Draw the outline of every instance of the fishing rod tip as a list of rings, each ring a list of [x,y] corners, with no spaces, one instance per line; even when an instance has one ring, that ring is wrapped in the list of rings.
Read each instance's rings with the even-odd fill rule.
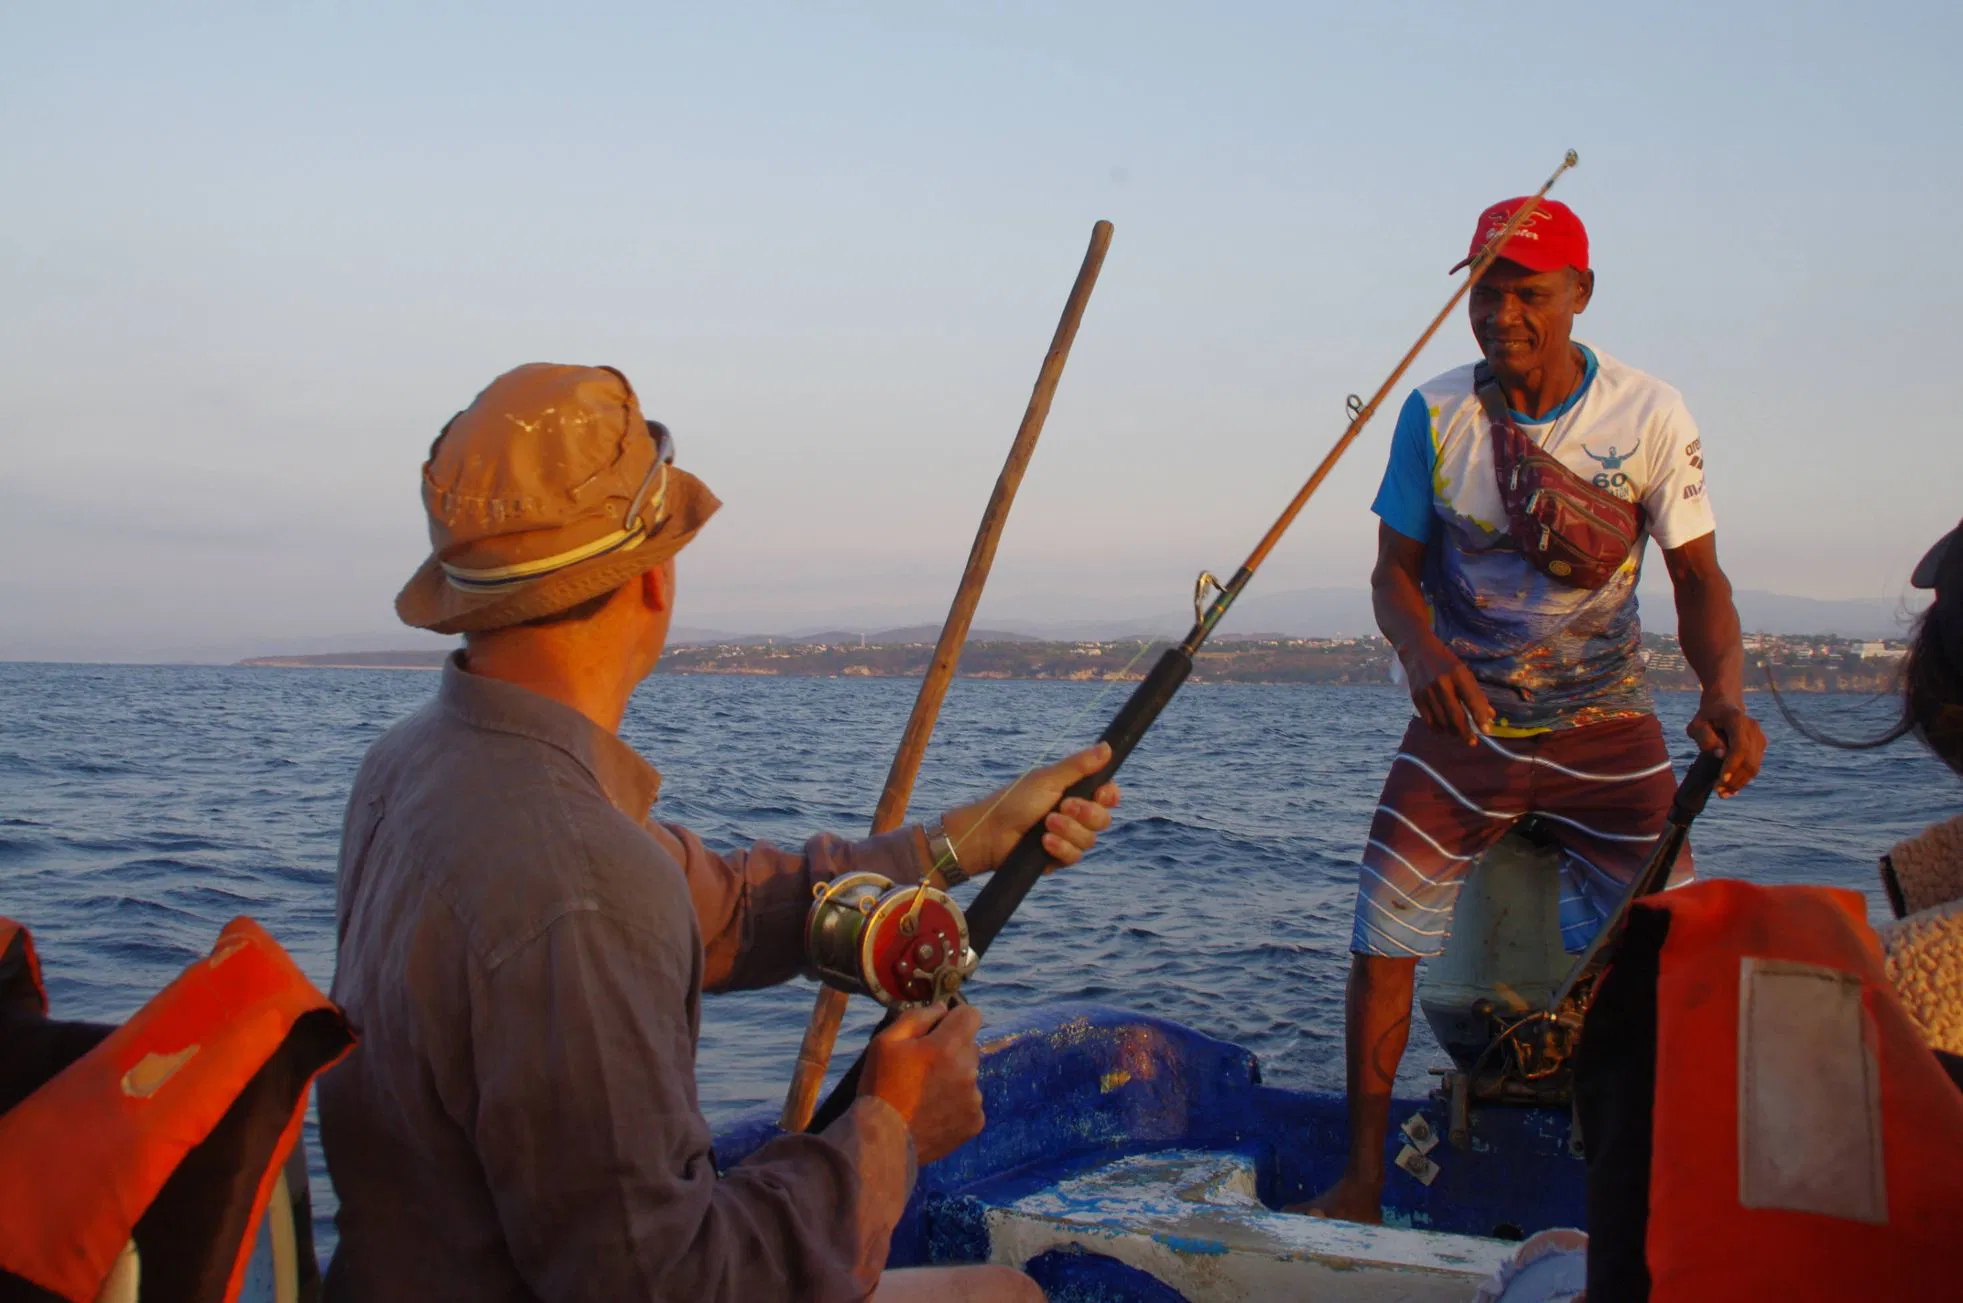
[[[1578,165],[1578,153],[1575,149],[1570,149],[1565,153],[1564,165],[1568,167],[1574,167]]]

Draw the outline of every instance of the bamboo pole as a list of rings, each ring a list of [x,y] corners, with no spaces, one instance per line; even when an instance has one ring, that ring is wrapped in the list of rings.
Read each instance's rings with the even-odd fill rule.
[[[904,820],[915,779],[966,638],[1017,490],[1040,435],[1111,238],[1112,224],[1101,220],[1094,224],[1089,246],[1043,362],[1014,441],[985,510],[965,568],[871,822],[874,835],[893,830]],[[798,1055],[779,1125],[787,1132],[802,1132],[811,1119],[849,996],[829,986],[821,986]]]

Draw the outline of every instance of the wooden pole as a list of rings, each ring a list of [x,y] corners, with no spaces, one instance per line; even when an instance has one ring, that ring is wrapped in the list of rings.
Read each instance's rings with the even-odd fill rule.
[[[1045,423],[1058,384],[1113,234],[1111,222],[1096,222],[1087,251],[1040,370],[1017,434],[983,515],[969,557],[872,820],[873,834],[891,831],[904,821],[915,779],[964,644],[1016,492]],[[831,987],[821,986],[799,1053],[779,1125],[787,1132],[802,1132],[811,1119],[849,996]]]

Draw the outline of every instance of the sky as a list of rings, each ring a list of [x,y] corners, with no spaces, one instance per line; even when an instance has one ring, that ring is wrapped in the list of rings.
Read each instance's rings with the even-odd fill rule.
[[[1582,159],[1555,191],[1588,222],[1600,284],[1577,335],[1682,389],[1704,436],[1721,556],[1738,586],[1822,598],[1901,598],[1915,557],[1963,512],[1963,443],[1953,409],[1963,275],[1954,246],[1963,204],[1963,18],[1954,4],[1620,4],[1508,11],[1471,5],[1133,4],[115,5],[19,2],[0,6],[0,550],[0,657],[104,659],[393,641],[392,597],[426,552],[417,470],[441,424],[502,370],[533,359],[620,366],[726,507],[682,559],[678,624],[743,632],[940,619],[1096,218],[1116,224],[1112,249],[999,554],[979,621],[1125,615],[1177,608],[1200,568],[1230,573],[1343,427],[1345,395],[1373,391],[1447,294],[1481,208],[1539,185],[1570,146]],[[1376,533],[1368,510],[1402,385],[1256,581],[1266,590],[1365,585]],[[1471,359],[1461,316],[1417,362],[1411,382]]]

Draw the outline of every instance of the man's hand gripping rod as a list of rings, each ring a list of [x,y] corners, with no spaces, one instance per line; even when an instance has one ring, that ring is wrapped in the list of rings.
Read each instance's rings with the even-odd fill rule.
[[[1180,644],[1167,649],[1100,736],[1111,748],[1111,759],[1101,770],[1069,787],[1062,800],[1091,798],[1098,788],[1111,780],[1192,671],[1195,656],[1273,549],[1432,337],[1495,260],[1498,250],[1531,215],[1562,174],[1579,162],[1572,149],[1545,183],[1484,245],[1466,277],[1366,404],[1350,399],[1351,419],[1346,429],[1231,579],[1222,585],[1209,573],[1201,573],[1195,592],[1195,623]],[[973,951],[982,956],[1037,881],[1053,863],[1042,845],[1044,821],[1038,820],[994,872],[965,912]],[[811,1130],[821,1130],[842,1115],[855,1096],[865,1056],[861,1055],[826,1099],[811,1122]]]

